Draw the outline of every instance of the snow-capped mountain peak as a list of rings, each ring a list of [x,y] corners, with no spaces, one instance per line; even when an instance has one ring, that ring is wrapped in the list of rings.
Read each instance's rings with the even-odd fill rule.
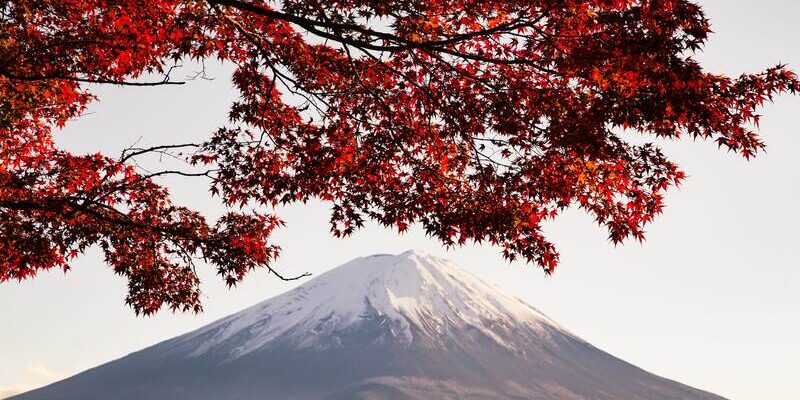
[[[472,327],[495,339],[500,345],[505,343],[489,328],[498,324],[535,329],[558,326],[538,311],[519,300],[505,294],[449,261],[412,250],[396,255],[376,255],[358,258],[323,274],[284,294],[265,301],[190,334],[204,339],[193,353],[199,355],[225,345],[231,357],[238,357],[260,348],[289,332],[298,347],[314,346],[333,332],[342,331],[366,318],[380,318],[389,325],[391,334],[398,340],[411,343],[416,335],[436,336],[445,334],[452,329]],[[236,345],[231,347],[231,338]]]
[[[284,399],[303,400],[454,400],[459,399],[508,400],[530,399],[625,400],[679,399],[686,400],[725,400],[720,397],[651,374],[603,352],[571,334],[534,309],[445,260],[412,251],[396,255],[379,255],[356,259],[311,280],[297,288],[193,332],[160,343],[46,387],[18,396],[14,400],[138,400],[144,398],[183,400],[237,399],[242,400]]]

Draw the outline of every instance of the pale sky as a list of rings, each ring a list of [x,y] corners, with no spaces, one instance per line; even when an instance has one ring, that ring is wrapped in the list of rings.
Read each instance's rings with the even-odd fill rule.
[[[371,223],[352,238],[341,240],[328,236],[327,209],[321,205],[297,206],[280,212],[288,224],[275,238],[285,251],[276,266],[283,271],[320,273],[355,257],[377,253],[398,253],[412,248],[452,259],[470,271],[525,300],[599,348],[654,373],[736,400],[795,400],[800,390],[800,267],[797,256],[800,228],[798,160],[800,99],[784,96],[763,111],[762,130],[768,145],[767,152],[749,162],[719,151],[709,142],[665,143],[664,148],[690,175],[681,188],[668,193],[666,212],[651,225],[646,243],[631,242],[614,248],[588,216],[572,211],[546,227],[562,254],[561,266],[554,277],[545,277],[538,268],[520,263],[507,264],[494,247],[468,246],[448,251],[416,227],[402,236]],[[23,283],[0,284],[0,397],[58,380],[193,329],[285,291],[299,283],[283,283],[258,270],[235,290],[227,290],[209,267],[202,271],[205,313],[200,315],[162,313],[152,318],[138,318],[124,305],[125,281],[113,274],[95,250],[76,261],[71,273],[50,272]],[[194,81],[182,87],[152,88],[103,88],[91,114],[69,126],[57,139],[73,151],[103,151],[113,155],[142,136],[142,144],[164,144],[205,136],[224,121],[230,101],[236,97],[223,67],[210,66],[214,81]],[[800,69],[800,25],[796,24],[800,3],[786,0],[747,1],[703,0],[715,33],[700,58],[708,70],[732,74],[759,71],[780,61]],[[177,201],[215,216],[222,210],[198,181],[169,181]]]

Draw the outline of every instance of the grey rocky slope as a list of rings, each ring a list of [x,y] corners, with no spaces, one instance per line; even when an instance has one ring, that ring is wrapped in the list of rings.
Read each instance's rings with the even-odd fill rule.
[[[483,282],[449,262],[411,251],[396,256],[382,255],[356,259],[314,279],[293,290],[190,333],[156,345],[43,388],[12,398],[16,400],[219,400],[453,400],[460,399],[503,400],[521,399],[598,400],[680,400],[723,399],[716,396],[643,371],[588,344],[528,305]]]

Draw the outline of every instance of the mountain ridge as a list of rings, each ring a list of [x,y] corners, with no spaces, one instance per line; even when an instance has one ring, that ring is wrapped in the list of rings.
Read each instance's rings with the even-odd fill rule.
[[[310,280],[304,284],[285,293],[269,299],[182,336],[203,335],[217,328],[216,337],[206,341],[195,353],[200,353],[253,325],[264,326],[252,342],[240,349],[239,353],[246,353],[303,324],[324,322],[310,329],[311,334],[351,324],[367,309],[389,319],[389,323],[402,331],[396,333],[401,340],[414,341],[410,326],[415,323],[425,334],[435,336],[447,324],[470,324],[490,335],[492,331],[481,324],[480,316],[492,315],[494,319],[509,323],[526,323],[530,326],[546,324],[571,334],[565,329],[536,309],[519,299],[502,293],[499,289],[462,270],[449,260],[430,256],[419,251],[411,250],[395,256],[383,254],[357,258]],[[281,314],[284,320],[273,321],[273,317]],[[473,296],[459,296],[469,290]],[[314,343],[297,343],[302,347]]]
[[[651,374],[606,353],[574,335],[535,308],[468,273],[446,260],[411,251],[396,255],[379,255],[358,258],[323,274],[294,289],[191,332],[166,341],[46,387],[13,398],[15,400],[59,399],[64,400],[192,399],[371,400],[447,400],[464,399],[509,400],[529,399],[724,400],[717,396]]]

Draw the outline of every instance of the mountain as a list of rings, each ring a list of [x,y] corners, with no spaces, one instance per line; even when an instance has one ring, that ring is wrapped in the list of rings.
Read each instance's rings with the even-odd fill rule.
[[[317,277],[295,289],[189,333],[161,343],[51,385],[12,398],[16,400],[257,400],[519,400],[523,399],[596,400],[724,400],[722,398],[649,373],[593,347],[530,306],[471,275],[449,261],[411,251],[398,255],[378,255],[356,259]]]

